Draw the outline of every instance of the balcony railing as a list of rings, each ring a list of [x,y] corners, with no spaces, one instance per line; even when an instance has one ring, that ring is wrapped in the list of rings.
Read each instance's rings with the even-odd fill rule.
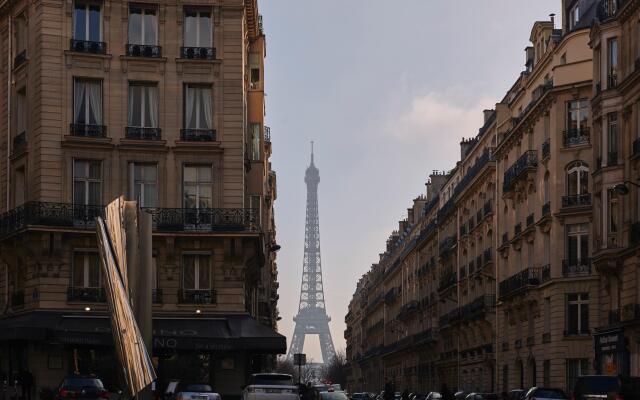
[[[125,128],[125,136],[127,139],[142,140],[161,140],[161,128],[143,127],[137,127],[129,126]]]
[[[444,291],[452,287],[456,284],[457,280],[457,279],[456,275],[454,271],[449,271],[442,276],[439,281],[438,291]]]
[[[161,232],[208,232],[231,231],[259,231],[258,209],[233,208],[219,209],[209,208],[205,209],[173,208],[154,208],[145,210],[153,215],[153,230]],[[73,228],[91,230],[95,229],[95,217],[100,216],[104,217],[104,207],[100,205],[81,205],[66,203],[27,202],[0,216],[0,236],[9,235],[29,226],[47,226]]]
[[[70,134],[73,136],[85,137],[98,138],[102,138],[106,137],[106,126],[102,125],[71,123],[70,126]]]
[[[563,143],[565,147],[571,147],[585,145],[590,143],[590,127],[579,128],[573,128],[563,131]]]
[[[601,0],[598,6],[597,13],[598,18],[602,22],[615,17],[617,13],[625,4],[629,0]]]
[[[527,290],[529,288],[535,287],[539,285],[543,282],[542,275],[542,268],[528,268],[500,282],[499,287],[499,295],[501,299],[503,299],[516,294],[521,291]]]
[[[126,44],[126,55],[132,57],[137,57],[158,58],[162,56],[162,50],[161,46],[153,45],[131,44]]]
[[[180,137],[182,141],[216,141],[216,130],[210,129],[182,129]]]
[[[542,147],[542,158],[544,159],[550,156],[550,138],[548,138],[543,142]]]
[[[530,213],[526,218],[526,226],[529,227],[533,225],[535,221],[534,213]]]
[[[145,209],[152,214],[153,220],[153,226],[156,231],[163,232],[204,232],[227,231],[255,231],[259,230],[258,209],[232,208],[152,208],[154,209]]]
[[[178,292],[178,302],[181,304],[201,304],[205,305],[217,303],[216,295],[216,291],[212,289],[180,289]]]
[[[11,297],[10,299],[12,308],[13,307],[19,307],[24,305],[25,301],[25,294],[24,290],[18,290],[11,293]]]
[[[216,59],[216,49],[212,47],[180,47],[180,54],[181,58],[186,59],[212,60]]]
[[[446,253],[452,249],[455,245],[457,243],[457,239],[456,235],[452,235],[452,236],[447,237],[443,240],[440,243],[439,248],[440,254],[442,254]]]
[[[565,259],[563,262],[563,276],[567,277],[571,277],[583,275],[591,275],[591,259],[573,260],[569,260]]]
[[[590,193],[580,194],[565,196],[562,197],[562,207],[565,208],[591,206],[592,201],[592,197]]]
[[[67,301],[73,301],[97,303],[104,302],[106,301],[105,292],[102,287],[79,287],[69,286],[67,292]]]
[[[502,245],[507,245],[509,243],[509,239],[508,234],[506,231],[504,234],[503,232],[502,239]]]
[[[514,227],[514,237],[516,237],[522,233],[522,225],[519,221]]]
[[[13,142],[13,148],[12,146],[13,151],[15,151],[20,148],[27,144],[26,136],[26,132],[23,131],[15,136],[14,135]]]
[[[495,300],[495,296],[491,294],[486,294],[478,297],[473,300],[469,303],[465,305],[460,308],[460,314],[461,318],[466,319],[476,318],[493,309],[496,304]]]
[[[26,62],[26,50],[27,49],[23,50],[16,55],[14,59],[14,68],[16,68]]]
[[[98,54],[106,54],[106,42],[90,41],[71,39],[70,42],[70,50],[76,52]]]
[[[518,179],[529,170],[535,170],[538,164],[537,157],[537,152],[534,150],[529,150],[522,155],[514,164],[507,169],[504,174],[503,189],[505,192],[509,191]]]
[[[398,298],[399,294],[399,289],[394,287],[387,291],[384,297],[384,301],[386,305],[391,304]]]

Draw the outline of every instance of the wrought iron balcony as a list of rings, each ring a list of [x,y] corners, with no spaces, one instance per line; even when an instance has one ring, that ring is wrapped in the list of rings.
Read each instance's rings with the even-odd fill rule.
[[[13,139],[13,148],[12,146],[13,151],[15,151],[20,148],[27,144],[26,136],[26,132],[23,131],[15,136]]]
[[[534,213],[530,213],[526,218],[526,224],[527,228],[533,225],[535,221]]]
[[[474,164],[467,172],[462,178],[459,183],[455,186],[453,197],[457,197],[468,185],[475,178],[485,165],[492,161],[492,156],[490,150],[485,150],[481,156],[477,160]]]
[[[216,141],[216,130],[210,129],[181,129],[181,135],[180,139],[183,141],[199,141],[197,142],[206,141]]]
[[[590,143],[590,127],[579,128],[573,128],[563,131],[563,143],[565,147],[571,147],[585,145]]]
[[[607,89],[611,89],[616,87],[618,82],[616,73],[613,73],[608,75],[608,80],[607,78],[608,85]]]
[[[528,268],[506,279],[499,283],[499,295],[501,300],[507,298],[520,292],[528,290],[530,288],[536,287],[544,281],[542,275],[542,268]]]
[[[534,150],[527,151],[511,166],[504,172],[503,191],[505,192],[509,191],[520,178],[530,170],[534,170],[538,167],[537,152]]]
[[[102,125],[87,124],[72,123],[70,126],[70,134],[73,136],[85,137],[98,138],[102,138],[106,137],[106,126]]]
[[[158,58],[162,56],[162,50],[161,46],[153,45],[131,44],[126,44],[126,55],[132,57],[137,57]]]
[[[615,17],[618,12],[625,4],[629,0],[601,0],[598,6],[597,12],[597,16],[602,23],[607,20]]]
[[[542,207],[542,216],[545,216],[550,215],[551,211],[550,204],[550,202],[546,202]]]
[[[269,126],[264,126],[264,139],[266,143],[272,142],[271,141],[271,137],[270,128]]]
[[[391,304],[397,300],[399,296],[400,292],[398,288],[394,287],[387,291],[384,297],[384,301],[386,305]]]
[[[457,242],[457,238],[455,234],[451,236],[447,237],[443,240],[440,242],[439,249],[441,255],[448,252],[449,251],[455,246]]]
[[[14,59],[14,68],[16,68],[26,62],[26,50],[27,49],[23,50],[17,54],[16,55]]]
[[[454,271],[448,271],[442,275],[439,281],[438,291],[442,292],[456,285],[457,279],[456,275]]]
[[[213,289],[179,289],[178,292],[178,302],[181,304],[204,304],[202,305],[217,304],[216,291]]]
[[[13,307],[20,307],[24,305],[25,303],[25,294],[24,290],[18,290],[13,292],[12,291],[10,300],[12,308]]]
[[[403,305],[400,311],[397,316],[397,320],[404,321],[416,315],[416,314],[419,309],[419,302],[417,301],[409,301],[409,302]]]
[[[27,202],[7,212],[0,216],[0,235],[5,236],[13,233],[29,226],[40,226],[71,227],[83,229],[95,229],[95,217],[104,215],[103,206],[91,205],[78,205],[66,203]]]
[[[522,232],[522,225],[519,221],[514,227],[514,238],[521,234]]]
[[[632,155],[634,156],[640,154],[640,138],[637,138],[633,141],[632,146]]]
[[[458,321],[460,317],[460,313],[458,308],[456,308],[452,310],[439,317],[439,327],[442,328],[446,327]]]
[[[547,138],[542,144],[542,149],[541,147],[542,153],[542,158],[544,159],[550,156],[550,138]]]
[[[541,267],[542,269],[542,280],[543,282],[547,281],[551,279],[551,266],[550,264],[546,264]]]
[[[92,303],[96,303],[105,302],[106,300],[104,289],[101,287],[79,287],[69,286],[67,292],[67,301],[74,301]]]
[[[106,54],[106,42],[91,41],[72,39],[70,41],[70,50],[76,52],[98,54]]]
[[[258,210],[254,209],[236,208],[202,208],[198,209],[194,208],[149,208],[145,209],[152,214],[153,220],[153,226],[156,231],[163,232],[205,232],[228,231],[259,231],[259,215]]]
[[[216,49],[212,47],[181,47],[180,52],[181,58],[186,59],[212,60],[216,59]]]
[[[139,127],[127,126],[125,129],[125,138],[129,139],[140,140],[161,140],[161,128],[143,127]]]
[[[562,197],[562,207],[565,208],[578,207],[591,206],[592,201],[592,197],[590,193],[580,194],[565,196]]]
[[[495,296],[491,294],[486,294],[478,297],[473,300],[469,303],[460,308],[460,315],[462,319],[467,320],[474,319],[482,316],[494,308],[496,304],[495,300]]]
[[[506,231],[504,234],[503,232],[502,239],[502,244],[503,246],[508,244],[509,242],[508,234]]]
[[[591,259],[587,258],[588,259],[574,260],[563,260],[563,276],[567,277],[571,277],[591,274]]]

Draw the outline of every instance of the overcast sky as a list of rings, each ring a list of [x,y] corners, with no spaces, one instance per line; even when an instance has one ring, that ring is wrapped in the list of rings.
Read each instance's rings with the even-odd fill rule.
[[[561,0],[260,0],[267,39],[266,89],[267,93],[267,123],[271,128],[273,147],[272,164],[278,175],[278,198],[276,202],[277,238],[283,249],[278,253],[280,330],[290,341],[298,306],[303,254],[306,191],[303,177],[309,161],[309,140],[315,140],[316,164],[320,171],[319,201],[322,262],[326,300],[335,348],[344,349],[344,318],[357,281],[377,260],[391,231],[397,228],[397,221],[405,216],[412,199],[425,191],[424,183],[431,170],[452,169],[459,157],[459,142],[462,137],[474,136],[482,124],[482,109],[493,107],[515,80],[523,67],[531,28],[535,20],[547,20],[550,13],[560,14]],[[307,339],[304,350],[312,359],[321,360],[318,338]]]

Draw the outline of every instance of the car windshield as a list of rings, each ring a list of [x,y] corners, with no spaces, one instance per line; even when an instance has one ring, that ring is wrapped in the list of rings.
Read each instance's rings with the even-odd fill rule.
[[[266,385],[293,386],[293,379],[290,375],[278,374],[271,375],[256,375],[252,376],[250,381],[250,385]]]
[[[213,392],[213,391],[210,385],[202,384],[186,384],[182,386],[181,385],[180,391],[183,392]]]
[[[541,388],[543,389],[539,389],[535,390],[534,395],[536,398],[555,399],[567,399],[567,397],[562,390],[556,389],[549,389]]]
[[[589,377],[584,377],[579,379],[576,387],[581,393],[590,394],[607,394],[616,390],[619,386],[618,382],[618,378],[614,377],[604,376],[591,376]]]
[[[84,388],[88,388],[105,389],[100,379],[92,378],[68,378],[63,381],[62,387],[66,389],[76,390]]]
[[[321,391],[320,396],[322,400],[349,400],[344,392],[322,392]]]

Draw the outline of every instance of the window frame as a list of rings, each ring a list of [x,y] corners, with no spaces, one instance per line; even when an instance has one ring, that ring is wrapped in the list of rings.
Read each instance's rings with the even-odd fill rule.
[[[617,86],[617,80],[619,65],[619,51],[620,51],[617,37],[612,37],[607,40],[607,62],[608,84],[608,88]]]
[[[206,130],[215,130],[215,109],[214,100],[213,85],[209,83],[185,83],[183,87],[183,129]],[[198,103],[201,99],[201,94],[197,93],[193,95],[195,96],[194,108],[196,127],[190,127],[187,118],[187,90],[195,90],[199,91],[204,90],[208,90],[211,101],[211,126],[205,127],[200,126],[201,117],[206,122],[206,117],[200,115],[201,107],[204,109],[204,105]]]
[[[134,161],[129,163],[129,188],[130,198],[139,202],[141,208],[153,208],[159,206],[159,193],[158,188],[159,184],[158,173],[159,169],[157,163],[151,162],[138,162]],[[148,205],[145,197],[146,190],[145,189],[147,185],[151,185],[155,186],[155,204],[151,205]],[[155,181],[147,180],[144,176],[145,167],[151,167],[152,165],[155,169]],[[141,171],[142,180],[136,180],[135,175],[136,177],[135,170],[140,167]],[[136,186],[140,183],[140,197],[136,196]]]
[[[567,196],[577,196],[589,194],[590,192],[588,187],[589,183],[589,166],[584,162],[580,160],[576,160],[567,166],[566,173],[566,177],[565,192]],[[587,181],[585,187],[585,192],[582,191],[582,183],[583,178],[582,173],[586,173]],[[572,176],[575,175],[575,193],[571,193],[571,189],[570,191]]]
[[[183,11],[183,24],[182,35],[183,33],[182,42],[184,47],[203,48],[212,48],[214,41],[214,30],[213,13],[211,9],[207,8],[199,8],[185,8]],[[188,12],[196,12],[196,25],[195,29],[196,33],[196,45],[187,45],[186,41],[187,37],[186,32],[188,22],[187,15]],[[209,27],[210,30],[209,45],[203,45],[200,35],[201,21],[204,17],[200,15],[204,13],[209,15],[210,26]]]
[[[588,292],[583,292],[581,293],[570,293],[566,295],[566,327],[567,335],[583,335],[590,334],[590,328],[589,307],[591,300]],[[574,331],[571,326],[571,310],[575,308],[577,315],[577,329]],[[583,317],[584,307],[586,307],[586,325],[583,329]],[[576,296],[574,300],[571,299],[572,296]]]
[[[191,252],[182,252],[182,268],[181,287],[183,291],[213,290],[214,277],[213,276],[213,258],[211,252],[202,252],[195,251]],[[194,288],[187,288],[185,285],[185,273],[186,263],[185,261],[186,257],[194,257]],[[208,260],[208,274],[209,280],[207,289],[200,287],[200,259],[206,257]]]
[[[72,164],[72,204],[81,206],[96,205],[101,205],[99,204],[90,204],[89,200],[90,194],[90,183],[99,183],[99,192],[98,196],[100,200],[102,200],[103,192],[103,161],[101,160],[78,158],[74,158]],[[84,200],[82,203],[76,203],[76,182],[83,182]],[[100,178],[91,178],[90,173],[91,163],[98,163],[100,170]],[[85,163],[86,177],[77,177],[75,172],[76,170],[76,163]]]
[[[160,107],[159,90],[157,82],[139,81],[129,81],[128,90],[128,98],[127,109],[128,113],[127,118],[127,126],[131,127],[148,128],[159,128],[159,123]],[[132,89],[136,87],[141,88],[140,99],[141,99],[140,110],[140,125],[133,125],[129,119],[129,114],[134,115],[133,111],[129,110],[132,105],[131,95],[132,97]],[[151,89],[155,92],[156,102],[156,108],[155,112],[156,118],[155,124],[146,121],[147,111],[147,98]],[[149,109],[149,114],[155,111],[150,109]]]
[[[104,119],[104,95],[103,80],[101,79],[78,77],[74,77],[73,81],[72,106],[73,106],[72,113],[72,122],[77,125],[93,126],[99,126],[103,125]],[[96,124],[90,124],[91,106],[89,96],[90,96],[87,84],[89,83],[98,84],[100,88],[100,121],[96,120]],[[76,103],[78,100],[75,95],[76,91],[76,85],[81,84],[85,86],[84,90],[85,94],[85,102],[84,113],[85,123],[77,122],[75,113]]]
[[[102,42],[104,37],[103,26],[103,3],[96,1],[74,1],[73,5],[72,28],[72,39],[80,41],[95,42]],[[90,34],[91,30],[90,27],[91,23],[90,12],[90,7],[95,6],[99,8],[99,40],[96,41],[90,40]],[[84,5],[85,20],[85,24],[84,31],[85,38],[83,39],[76,37],[76,33],[77,21],[76,12],[78,9],[77,5]]]
[[[135,3],[130,3],[129,8],[127,29],[127,43],[142,46],[158,46],[159,42],[159,10],[157,6],[158,5]],[[140,35],[141,39],[139,43],[134,42],[131,37],[131,25],[134,21],[131,16],[133,14],[132,10],[137,8],[141,10],[140,27]],[[154,43],[146,43],[145,29],[147,24],[145,17],[148,11],[152,11],[155,13],[151,14],[155,17],[155,30],[154,35],[155,39]]]
[[[213,163],[184,163],[182,170],[182,207],[186,209],[193,209],[197,210],[200,209],[200,187],[203,185],[210,185],[211,194],[210,203],[210,207],[206,207],[202,209],[214,208],[214,191],[215,181]],[[186,207],[186,194],[185,189],[189,184],[193,184],[196,188],[196,192],[195,207]],[[207,166],[210,170],[211,177],[210,181],[199,181],[199,168],[203,168]],[[185,172],[187,168],[196,168],[196,181],[192,182],[187,182]]]
[[[89,249],[84,250],[73,250],[71,281],[71,286],[75,288],[81,288],[90,289],[101,288],[103,284],[102,272],[100,268],[100,257],[97,250]],[[96,257],[96,262],[95,266],[98,280],[98,286],[91,286],[90,283],[91,262],[90,257],[92,254]],[[83,282],[82,286],[76,286],[76,273],[77,271],[76,260],[77,255],[82,257],[82,274]]]
[[[566,251],[565,255],[568,261],[575,261],[579,264],[588,261],[590,233],[589,228],[587,223],[578,223],[576,224],[568,224],[566,230],[565,236],[566,240]],[[572,237],[574,237],[576,241],[576,252],[577,258],[574,260],[570,258],[570,251],[569,242]],[[586,236],[586,240],[585,240],[587,248],[586,255],[587,253],[587,260],[582,260],[582,246],[583,236]],[[575,226],[576,231],[572,232],[570,231]]]

